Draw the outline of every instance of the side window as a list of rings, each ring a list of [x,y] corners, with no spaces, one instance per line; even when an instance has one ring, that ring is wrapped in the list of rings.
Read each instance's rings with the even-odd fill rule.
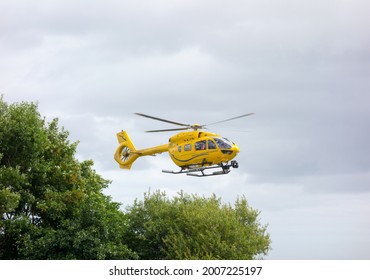
[[[178,146],[178,152],[182,152],[182,146]]]
[[[192,147],[191,144],[186,144],[184,147],[184,151],[191,151]]]
[[[206,141],[204,140],[200,141],[199,141],[195,143],[195,149],[198,150],[205,150],[206,148]]]
[[[216,149],[216,145],[212,140],[208,140],[208,149]]]

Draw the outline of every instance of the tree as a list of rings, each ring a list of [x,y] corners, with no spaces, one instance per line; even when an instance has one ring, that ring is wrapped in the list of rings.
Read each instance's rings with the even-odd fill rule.
[[[144,194],[144,201],[135,201],[133,206],[127,208],[127,213],[129,224],[127,232],[125,237],[131,249],[136,251],[141,259],[255,259],[267,254],[271,241],[266,231],[267,226],[262,226],[258,219],[259,212],[249,206],[245,197],[238,198],[233,208],[230,204],[222,204],[220,199],[214,195],[209,198],[200,197],[196,195],[189,195],[181,192],[171,200],[164,192],[157,192]]]
[[[58,128],[57,118],[48,123],[39,115],[37,104],[24,102],[8,105],[1,96],[0,101],[0,259],[119,259],[136,258],[136,254],[129,250],[125,244],[123,235],[126,228],[126,218],[124,214],[119,208],[119,204],[112,202],[110,198],[102,193],[103,189],[110,183],[97,174],[92,168],[93,162],[89,161],[78,162],[75,158],[77,143],[70,143],[68,139],[68,132]]]

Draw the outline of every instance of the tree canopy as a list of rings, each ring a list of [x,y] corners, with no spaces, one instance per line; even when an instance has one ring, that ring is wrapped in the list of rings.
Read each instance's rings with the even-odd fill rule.
[[[210,198],[200,197],[196,195],[189,195],[181,192],[171,200],[164,192],[157,191],[153,193],[146,193],[143,201],[136,200],[133,206],[127,208],[127,213],[129,224],[126,238],[131,249],[135,249],[141,259],[255,259],[267,254],[271,243],[270,238],[266,231],[266,226],[262,226],[258,219],[259,212],[249,206],[245,197],[237,198],[234,207],[229,204],[222,204],[220,199],[214,195]]]
[[[58,127],[58,119],[47,122],[39,114],[37,104],[25,102],[8,105],[0,96],[0,259],[242,259],[255,259],[267,254],[271,241],[265,225],[261,225],[258,218],[259,211],[252,209],[244,196],[238,198],[234,205],[224,204],[214,195],[209,198],[186,194],[182,192],[172,198],[159,191],[144,194],[144,201],[135,200],[132,206],[126,207],[126,211],[120,210],[120,204],[112,201],[103,191],[111,183],[97,174],[93,167],[93,160],[79,162],[75,157],[76,150],[78,143],[70,143],[67,130]]]
[[[78,162],[75,157],[77,143],[70,143],[68,139],[68,132],[63,129],[59,129],[57,118],[47,124],[38,112],[37,104],[24,102],[8,105],[1,97],[0,102],[0,253],[0,259],[118,259],[135,258],[135,254],[130,251],[125,244],[122,236],[126,225],[125,216],[119,208],[119,204],[111,201],[110,197],[103,194],[102,190],[108,186],[109,182],[97,174],[92,168],[93,161]]]

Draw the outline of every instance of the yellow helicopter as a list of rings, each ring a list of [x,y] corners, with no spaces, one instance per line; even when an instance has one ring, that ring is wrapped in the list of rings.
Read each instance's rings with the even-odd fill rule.
[[[135,113],[136,115],[179,126],[182,128],[176,128],[145,131],[151,133],[155,132],[178,131],[191,129],[194,131],[181,132],[171,137],[168,143],[158,146],[137,150],[126,131],[122,131],[117,134],[119,145],[114,155],[114,158],[122,169],[130,169],[134,161],[141,156],[156,155],[167,151],[174,163],[181,168],[180,171],[161,170],[165,173],[176,174],[185,174],[198,177],[220,175],[228,174],[231,167],[238,168],[238,163],[234,159],[239,152],[238,146],[234,143],[218,134],[209,132],[200,131],[208,126],[241,118],[253,115],[253,113],[244,114],[239,116],[216,122],[204,125],[195,124],[193,125],[185,124],[151,116],[140,113]],[[210,169],[220,169],[207,174],[204,171]]]

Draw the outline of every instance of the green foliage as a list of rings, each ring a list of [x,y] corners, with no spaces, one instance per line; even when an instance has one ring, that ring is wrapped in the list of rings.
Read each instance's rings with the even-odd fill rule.
[[[258,218],[259,212],[250,208],[245,197],[238,198],[234,207],[230,205],[222,205],[221,200],[214,195],[210,198],[199,197],[195,195],[187,195],[182,192],[172,199],[168,198],[166,194],[158,192],[145,194],[144,201],[135,201],[134,205],[127,208],[127,214],[129,221],[129,225],[126,238],[131,248],[136,251],[141,259],[255,259],[267,254],[270,247],[270,238],[266,231],[266,227],[260,224]]]
[[[0,259],[119,259],[136,258],[134,254],[128,249],[124,242],[123,235],[127,223],[125,216],[119,209],[119,204],[112,202],[110,198],[102,193],[103,189],[107,187],[109,182],[98,175],[92,168],[93,161],[78,162],[74,157],[77,144],[68,142],[68,132],[58,128],[57,118],[48,123],[39,115],[37,105],[33,103],[19,103],[8,105],[0,97]]]

